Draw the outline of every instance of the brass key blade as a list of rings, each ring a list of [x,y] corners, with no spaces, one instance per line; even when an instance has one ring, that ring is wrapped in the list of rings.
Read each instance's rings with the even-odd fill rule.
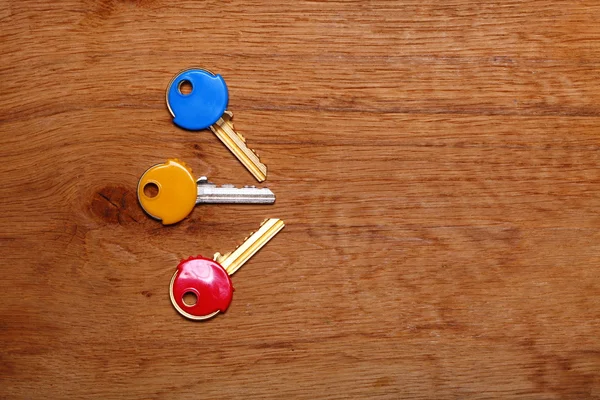
[[[216,253],[214,258],[226,271],[230,276],[234,273],[281,230],[285,226],[283,221],[276,218],[272,218],[264,221],[259,229],[248,237],[237,249],[230,253],[223,255]]]
[[[226,111],[218,121],[209,128],[252,174],[260,183],[266,179],[267,169],[266,165],[262,163],[254,151],[247,147],[245,139],[234,130],[231,120],[233,115],[230,111]]]

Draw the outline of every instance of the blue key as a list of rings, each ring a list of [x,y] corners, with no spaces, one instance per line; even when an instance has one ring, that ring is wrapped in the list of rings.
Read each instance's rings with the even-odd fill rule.
[[[228,102],[228,90],[225,82],[221,75],[216,75],[208,71],[200,69],[188,69],[178,74],[171,82],[167,90],[167,105],[174,118],[174,123],[182,128],[193,131],[206,129],[217,122],[226,110]],[[181,91],[181,86],[188,83],[191,87],[191,92],[186,94]]]
[[[265,181],[267,173],[267,167],[260,160],[254,151],[247,146],[245,138],[234,130],[232,119],[234,114],[227,110],[228,98],[228,89],[222,77],[201,69],[189,69],[180,73],[172,80],[167,89],[167,105],[172,115],[175,124],[187,130],[195,131],[209,128],[238,159],[259,182]],[[183,84],[189,84],[191,88],[191,93],[183,93],[181,89]]]

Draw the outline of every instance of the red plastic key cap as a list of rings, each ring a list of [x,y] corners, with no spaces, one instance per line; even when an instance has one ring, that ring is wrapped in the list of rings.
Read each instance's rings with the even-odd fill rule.
[[[198,256],[180,262],[171,281],[170,290],[171,301],[180,313],[188,318],[198,320],[210,318],[220,312],[225,312],[232,301],[233,289],[231,280],[228,274],[220,264],[210,259]],[[189,305],[184,301],[184,297],[189,292],[196,296],[196,304]]]

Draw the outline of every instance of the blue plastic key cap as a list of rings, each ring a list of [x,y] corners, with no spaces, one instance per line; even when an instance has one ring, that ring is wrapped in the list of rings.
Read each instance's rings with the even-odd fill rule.
[[[178,74],[171,82],[167,90],[167,105],[174,118],[174,123],[182,128],[189,130],[199,130],[206,129],[218,121],[226,110],[228,102],[228,90],[225,82],[221,75],[216,75],[208,71],[200,69],[188,69]],[[181,86],[188,82],[191,86],[191,92],[187,94],[181,93]]]

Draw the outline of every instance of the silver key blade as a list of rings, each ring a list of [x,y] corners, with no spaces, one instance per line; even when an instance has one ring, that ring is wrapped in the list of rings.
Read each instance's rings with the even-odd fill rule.
[[[232,185],[226,185],[218,186],[208,181],[207,177],[202,177],[197,180],[197,197],[196,204],[206,203],[215,204],[222,204],[226,203],[233,204],[273,204],[275,201],[275,195],[269,188],[257,188],[253,186],[249,186],[238,188]]]

